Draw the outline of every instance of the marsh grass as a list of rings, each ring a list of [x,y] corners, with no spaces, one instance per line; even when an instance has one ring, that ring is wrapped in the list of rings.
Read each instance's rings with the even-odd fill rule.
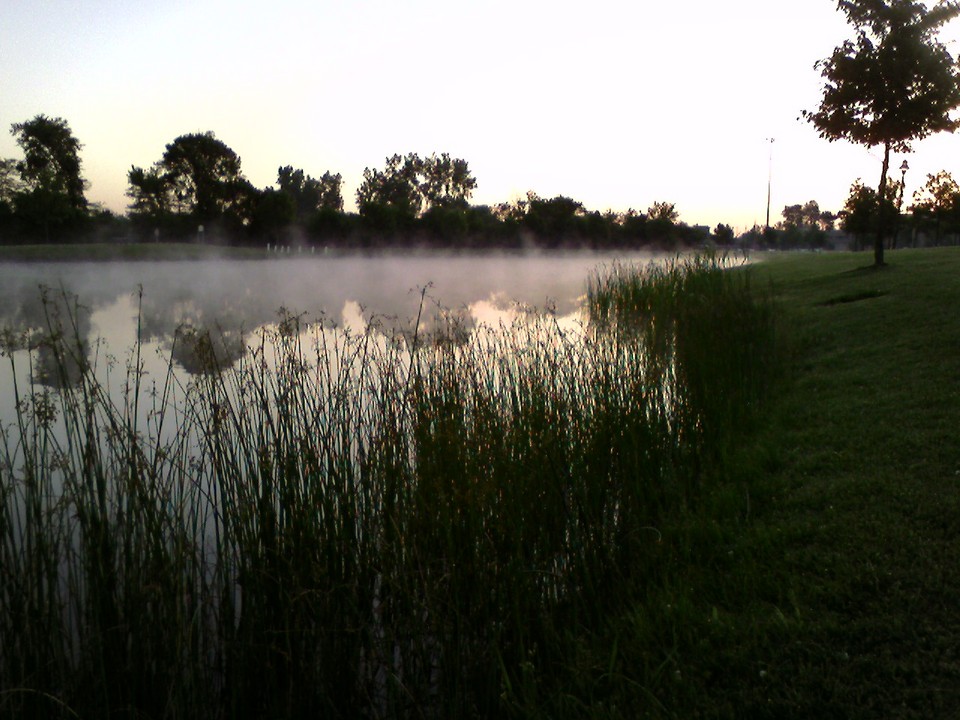
[[[717,465],[762,401],[778,366],[773,308],[744,269],[729,273],[717,260],[700,258],[659,268],[618,268],[591,278],[587,322],[571,332],[548,312],[502,328],[479,328],[468,337],[453,323],[430,334],[394,334],[375,324],[355,333],[285,312],[234,365],[225,368],[211,349],[204,372],[185,382],[171,360],[166,376],[146,382],[139,345],[105,376],[61,318],[52,317],[43,345],[61,368],[81,368],[58,392],[17,387],[17,413],[0,444],[0,601],[0,715],[22,717],[389,717],[614,716],[615,701],[650,702],[660,669],[625,668],[617,651],[622,617],[636,617],[652,590],[670,585],[662,532],[697,506],[704,484],[723,479]],[[9,341],[5,353],[13,367],[25,357]],[[108,391],[110,372],[121,374],[119,399]]]

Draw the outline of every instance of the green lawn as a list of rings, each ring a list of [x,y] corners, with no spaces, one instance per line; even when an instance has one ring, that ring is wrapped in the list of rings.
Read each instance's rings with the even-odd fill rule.
[[[723,542],[700,553],[692,575],[690,630],[670,647],[665,660],[688,690],[663,688],[667,716],[672,716],[804,718],[960,718],[960,330],[960,248],[891,251],[886,269],[873,270],[867,254],[784,255],[769,258],[755,270],[760,281],[770,282],[782,307],[792,355],[791,372],[767,425],[733,465],[752,497],[736,502],[731,489],[716,492],[712,508],[728,507],[727,516],[714,514],[711,522],[741,525],[740,533],[715,531]]]

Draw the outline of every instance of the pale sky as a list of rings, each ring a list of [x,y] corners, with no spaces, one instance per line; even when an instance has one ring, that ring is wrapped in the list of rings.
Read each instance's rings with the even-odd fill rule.
[[[812,64],[852,34],[833,0],[670,0],[598,0],[576,3],[559,0],[272,0],[0,0],[0,157],[21,157],[9,126],[41,114],[65,118],[81,143],[88,198],[118,212],[126,211],[126,174],[131,165],[151,166],[178,134],[211,130],[241,156],[243,173],[259,188],[274,185],[278,166],[290,164],[317,178],[326,171],[342,173],[349,208],[365,167],[382,167],[388,154],[445,152],[466,159],[479,184],[471,202],[489,205],[535,192],[542,197],[566,194],[593,210],[645,210],[656,201],[674,202],[684,222],[713,226],[722,221],[742,230],[765,220],[769,155],[772,147],[772,223],[785,205],[817,200],[823,210],[839,210],[854,179],[877,185],[881,151],[821,140],[799,114],[819,101],[821,80]],[[930,174],[946,168],[960,177],[960,137],[941,136],[920,142],[909,159],[907,198]],[[956,54],[960,27],[950,27],[941,37]],[[890,163],[898,180],[902,155]]]

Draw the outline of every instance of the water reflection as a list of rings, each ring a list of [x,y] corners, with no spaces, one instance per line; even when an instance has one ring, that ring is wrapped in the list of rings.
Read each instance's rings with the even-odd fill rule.
[[[75,381],[84,362],[93,363],[101,343],[115,353],[122,353],[136,343],[161,350],[184,371],[195,374],[210,364],[226,368],[242,356],[251,333],[276,321],[284,307],[309,319],[360,330],[372,321],[406,335],[443,330],[446,341],[464,340],[477,323],[496,325],[511,320],[526,307],[549,308],[559,316],[570,316],[579,307],[588,274],[599,265],[621,260],[641,262],[654,258],[648,254],[619,256],[585,253],[543,255],[464,255],[298,256],[261,260],[65,263],[9,263],[0,265],[0,327],[16,333],[48,334],[59,328],[69,335],[79,353],[64,373],[46,344],[36,345],[32,381],[57,388]]]

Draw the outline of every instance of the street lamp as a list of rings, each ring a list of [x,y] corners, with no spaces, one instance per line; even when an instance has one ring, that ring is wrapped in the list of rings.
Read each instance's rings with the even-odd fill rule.
[[[905,175],[909,167],[908,161],[905,158],[900,167],[901,175],[901,184],[898,205],[898,214],[901,209],[903,200],[905,185]]]
[[[770,224],[770,211],[771,195],[772,173],[772,151],[775,138],[765,138],[769,144],[768,165],[768,179],[767,196],[766,219],[765,229],[769,230]]]

